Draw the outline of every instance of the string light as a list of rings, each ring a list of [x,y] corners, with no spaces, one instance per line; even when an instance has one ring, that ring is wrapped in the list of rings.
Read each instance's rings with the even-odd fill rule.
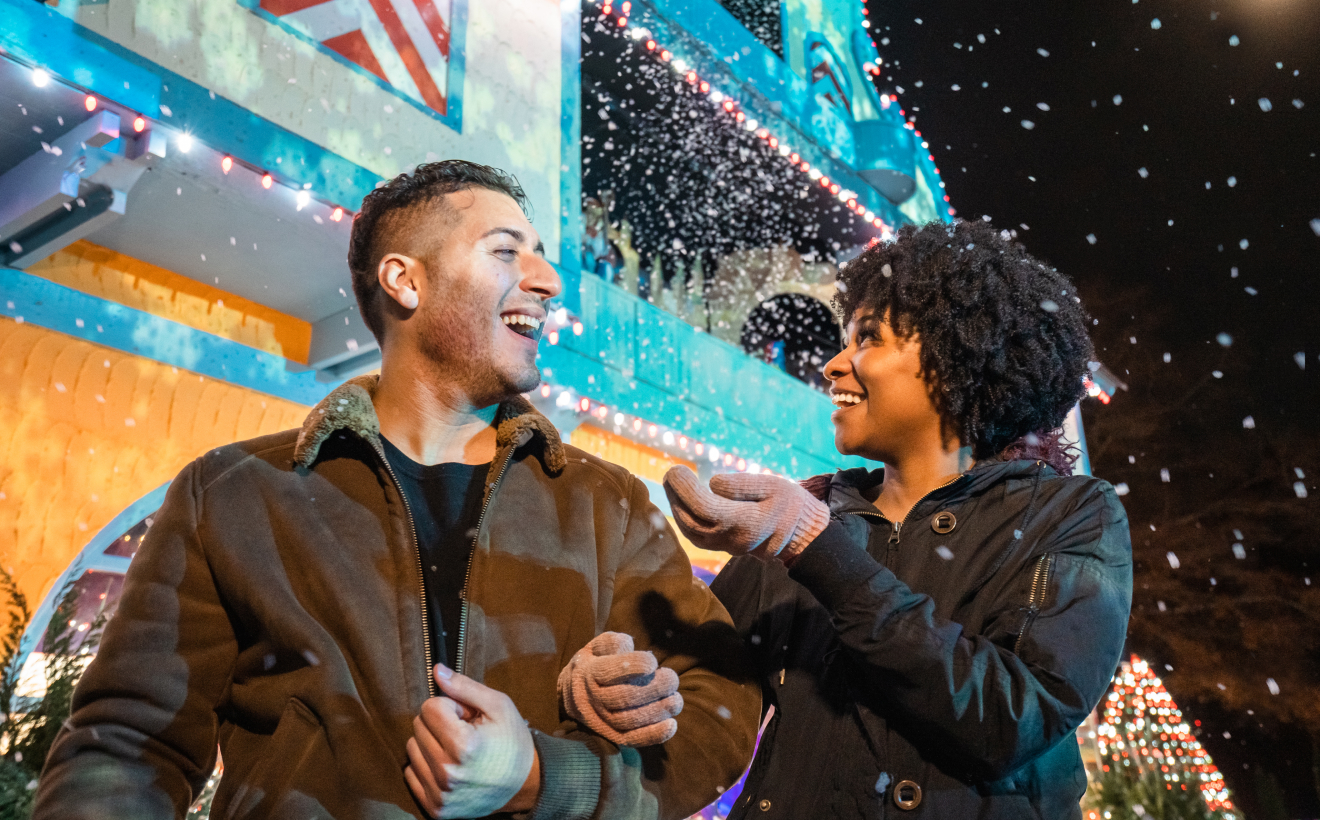
[[[864,72],[877,79],[881,76],[881,67],[884,61],[879,52],[879,45],[871,34],[872,28],[869,18],[869,10],[864,0],[860,4],[862,17],[861,26],[867,30],[875,55],[873,59],[862,64]],[[887,95],[881,94],[881,105],[883,109],[888,109],[891,104],[899,102],[896,94]],[[915,131],[916,137],[921,137],[921,132],[916,130],[914,122],[908,120],[904,127]],[[956,215],[956,210],[950,206],[947,213],[951,216]],[[899,114],[906,120],[907,116],[905,111],[900,107]],[[934,172],[937,178],[940,174],[939,169],[935,167]],[[930,148],[923,140],[922,148]],[[934,158],[932,154],[928,159],[934,163]],[[944,183],[939,180],[939,186],[944,188]],[[946,195],[945,202],[950,201]]]
[[[86,88],[57,78],[41,67],[33,67],[31,76],[34,84],[39,87],[44,87],[56,80],[83,94],[83,105],[87,112],[93,112],[102,107],[102,103],[95,94],[88,93]],[[189,153],[196,143],[196,137],[183,131],[175,136],[175,145],[181,153]],[[133,131],[140,134],[149,128],[149,120],[143,114],[133,114],[131,122]],[[310,192],[304,188],[297,191],[296,201],[297,209],[301,210],[311,202],[312,197]],[[268,190],[273,187],[275,180],[269,172],[263,172],[244,163],[252,172],[261,174],[261,185]],[[223,155],[220,163],[223,174],[229,175],[236,160],[230,155]],[[327,207],[333,207],[330,218],[334,222],[342,221],[345,213],[344,207],[326,203]],[[314,218],[320,223],[321,218],[318,216]]]
[[[1225,820],[1236,820],[1230,812],[1234,807],[1222,774],[1198,740],[1161,681],[1140,657],[1132,655],[1130,661],[1124,661],[1114,679],[1114,686],[1100,708],[1102,722],[1097,729],[1097,742],[1103,770],[1107,772],[1112,767],[1134,767],[1139,772],[1155,771],[1163,778],[1167,790],[1198,788],[1210,811],[1224,811]]]
[[[555,386],[543,382],[535,392],[543,399],[549,399],[557,392],[554,402],[555,407],[591,416],[603,424],[612,424],[614,432],[657,441],[652,443],[661,445],[677,456],[689,452],[694,452],[696,456],[706,455],[712,463],[720,464],[732,470],[769,475],[776,475],[772,471],[733,453],[722,452],[715,447],[693,439],[678,431],[637,416],[632,416],[586,397],[577,395],[569,388]]]

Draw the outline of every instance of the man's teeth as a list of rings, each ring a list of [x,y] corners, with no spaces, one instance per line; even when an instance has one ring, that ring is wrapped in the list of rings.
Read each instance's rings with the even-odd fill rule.
[[[504,324],[515,327],[521,327],[535,330],[540,327],[541,321],[530,316],[519,314],[510,314],[502,316]]]
[[[849,393],[834,393],[831,397],[834,404],[838,407],[843,407],[855,405],[861,402],[863,399],[860,395]]]

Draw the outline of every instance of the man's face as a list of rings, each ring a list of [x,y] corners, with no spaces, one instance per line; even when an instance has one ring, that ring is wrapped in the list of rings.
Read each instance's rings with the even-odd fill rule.
[[[907,443],[933,428],[938,435],[939,417],[932,401],[929,387],[921,372],[919,340],[915,337],[904,339],[897,336],[887,321],[868,312],[855,315],[846,328],[846,347],[824,367],[824,376],[831,381],[830,394],[837,408],[831,416],[835,429],[836,448],[843,454],[853,454],[877,461],[890,461],[903,452]]]
[[[419,348],[437,369],[437,377],[456,384],[476,407],[489,406],[534,388],[541,380],[535,361],[538,344],[547,314],[546,303],[561,292],[562,284],[554,268],[545,260],[539,236],[516,202],[506,194],[479,188],[449,194],[444,208],[435,218],[423,221],[424,229],[440,233],[425,261],[426,291],[415,317]]]

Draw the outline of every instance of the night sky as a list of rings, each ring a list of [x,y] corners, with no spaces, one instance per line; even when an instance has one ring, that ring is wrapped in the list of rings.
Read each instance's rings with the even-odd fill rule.
[[[1098,357],[1131,386],[1106,406],[1088,400],[1084,413],[1095,474],[1127,487],[1137,579],[1129,648],[1148,658],[1188,716],[1202,721],[1201,739],[1219,764],[1240,806],[1251,819],[1320,816],[1320,435],[1320,25],[1320,4],[1298,0],[1120,0],[1086,3],[871,2],[872,30],[887,65],[878,87],[896,94],[930,144],[959,217],[1017,229],[1026,248],[1074,278],[1093,318]]]

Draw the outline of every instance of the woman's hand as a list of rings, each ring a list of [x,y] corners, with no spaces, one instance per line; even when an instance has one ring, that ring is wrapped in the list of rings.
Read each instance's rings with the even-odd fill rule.
[[[687,466],[677,465],[665,474],[664,485],[675,520],[681,532],[698,547],[737,555],[750,554],[765,560],[776,557],[786,562],[794,558],[824,530],[830,520],[828,507],[795,482],[773,476],[738,473],[719,474],[711,478],[708,490]]]

